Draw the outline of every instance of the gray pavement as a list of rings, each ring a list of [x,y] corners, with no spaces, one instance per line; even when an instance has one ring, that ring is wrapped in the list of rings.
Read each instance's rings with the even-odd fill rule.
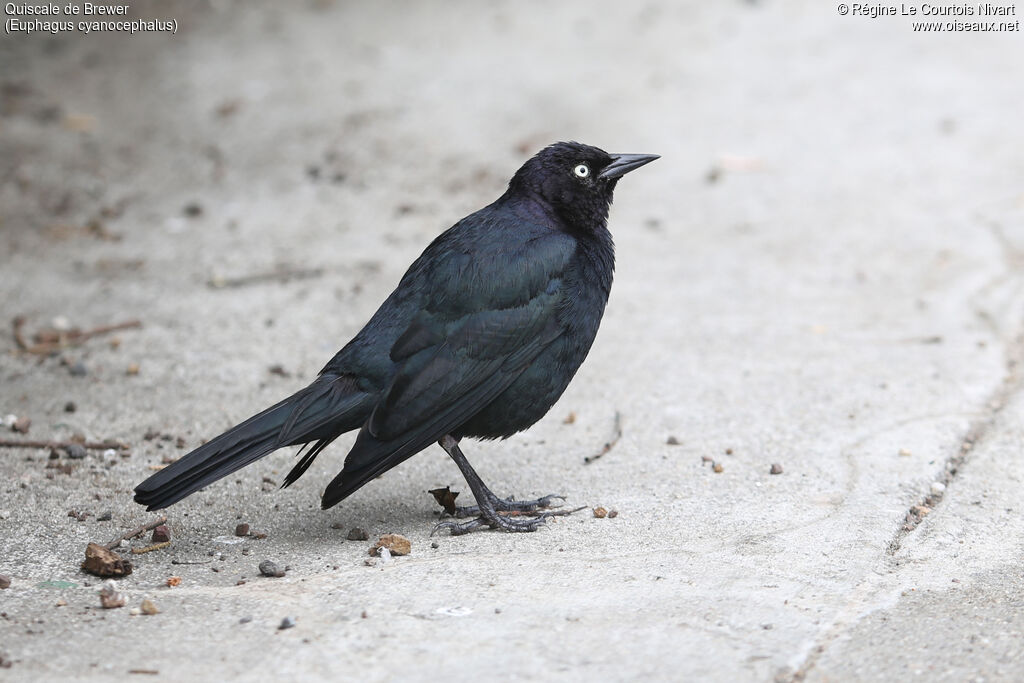
[[[8,439],[123,441],[127,451],[50,460],[47,449],[0,448],[0,572],[13,580],[0,597],[0,679],[467,680],[496,675],[513,680],[1023,680],[1022,550],[1024,267],[1024,54],[1020,33],[915,33],[909,17],[841,15],[830,3],[328,3],[131,3],[134,18],[176,18],[178,33],[0,36],[0,311],[5,323],[23,315],[25,335],[64,321],[84,329],[136,319],[143,327],[101,336],[50,357],[19,351],[11,334],[0,337],[0,414],[31,418],[28,434],[2,433]],[[363,323],[430,239],[461,216],[495,198],[525,156],[560,138],[664,157],[621,183],[610,221],[618,249],[617,279],[598,341],[575,382],[545,420],[508,442],[468,445],[467,454],[494,490],[519,496],[563,492],[570,504],[615,509],[615,519],[580,512],[532,535],[430,536],[437,508],[426,489],[467,487],[439,447],[413,458],[328,512],[319,511],[319,493],[340,467],[352,437],[341,438],[294,487],[277,489],[294,456],[282,451],[168,509],[172,546],[132,557],[136,571],[118,582],[126,607],[100,610],[97,579],[78,571],[88,541],[104,542],[155,517],[131,503],[131,488],[158,466],[304,384]],[[371,541],[391,531],[412,539],[412,555],[368,564]],[[284,578],[260,577],[256,565],[267,558],[289,568]],[[623,435],[600,460],[583,464],[612,438],[618,413]],[[147,597],[161,610],[154,617],[131,613]],[[266,538],[232,536],[241,521]],[[367,529],[370,541],[346,540],[352,526]]]

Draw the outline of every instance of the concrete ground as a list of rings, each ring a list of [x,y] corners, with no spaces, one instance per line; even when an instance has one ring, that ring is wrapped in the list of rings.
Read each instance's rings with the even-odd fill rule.
[[[1024,351],[1024,54],[1020,32],[914,32],[910,17],[842,15],[831,2],[359,3],[326,0],[289,4],[238,2],[132,2],[133,19],[175,19],[177,33],[72,32],[0,36],[0,312],[7,330],[20,315],[24,342],[54,325],[88,329],[135,320],[142,326],[99,335],[50,355],[20,350],[12,333],[0,336],[0,414],[32,419],[27,432],[3,431],[4,440],[116,440],[125,450],[90,449],[80,460],[42,448],[0,447],[0,572],[12,581],[0,594],[0,680],[478,680],[492,675],[511,680],[992,681],[1024,679],[1023,391],[1019,365]],[[494,198],[527,155],[560,138],[664,157],[620,183],[610,225],[618,245],[617,280],[598,341],[574,383],[544,421],[506,443],[468,444],[468,456],[494,490],[523,496],[560,492],[570,505],[615,509],[618,517],[598,519],[588,509],[534,534],[429,535],[437,519],[429,488],[468,489],[438,447],[412,459],[328,512],[319,511],[319,493],[340,468],[352,436],[338,440],[296,486],[277,489],[294,456],[283,450],[169,509],[170,547],[132,556],[134,574],[117,582],[127,606],[100,610],[97,579],[78,570],[88,541],[107,541],[156,517],[131,502],[131,488],[157,467],[305,384],[370,315],[433,235]],[[368,564],[371,541],[390,531],[411,539],[411,555]],[[289,567],[283,579],[258,576],[263,559]],[[618,413],[622,436],[602,458],[585,465],[615,434]],[[242,521],[265,538],[233,536]],[[370,541],[346,540],[352,526],[366,529]],[[134,615],[147,598],[160,614]]]

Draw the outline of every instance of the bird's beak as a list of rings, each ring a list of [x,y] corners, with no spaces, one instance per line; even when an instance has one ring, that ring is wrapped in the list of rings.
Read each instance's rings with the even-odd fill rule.
[[[638,168],[659,158],[659,155],[639,154],[611,154],[612,162],[602,170],[598,177],[604,179],[613,179],[618,178],[629,172]]]

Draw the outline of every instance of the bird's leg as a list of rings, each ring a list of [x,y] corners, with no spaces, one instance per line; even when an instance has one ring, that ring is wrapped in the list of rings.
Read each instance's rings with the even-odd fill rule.
[[[479,515],[474,519],[461,524],[450,521],[440,523],[434,530],[447,529],[454,535],[459,535],[483,528],[496,528],[511,532],[532,532],[545,523],[548,517],[569,514],[573,511],[544,512],[535,517],[522,519],[515,519],[498,512],[527,512],[550,506],[552,501],[564,497],[552,495],[533,501],[507,501],[499,498],[489,490],[472,467],[459,447],[457,440],[450,435],[446,435],[438,442],[455,462],[463,474],[477,502],[476,506],[456,509],[456,516]]]

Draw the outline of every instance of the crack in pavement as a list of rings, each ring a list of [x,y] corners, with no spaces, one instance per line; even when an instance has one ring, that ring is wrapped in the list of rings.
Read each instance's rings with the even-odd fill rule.
[[[881,592],[891,592],[898,587],[899,578],[896,574],[899,565],[895,557],[907,536],[914,532],[923,519],[940,504],[947,490],[968,463],[970,454],[987,436],[998,420],[1002,411],[1014,395],[1024,388],[1024,377],[1020,371],[1024,358],[1024,328],[1015,324],[1016,332],[1008,339],[1004,338],[995,319],[983,311],[977,311],[989,326],[995,337],[1003,340],[1005,371],[1001,380],[983,406],[982,416],[973,421],[952,454],[945,461],[940,474],[929,485],[929,490],[921,495],[917,504],[911,506],[886,548],[882,561],[889,566],[885,574],[877,571],[867,576],[853,591],[846,610],[838,614],[822,637],[812,645],[805,655],[802,664],[792,673],[782,672],[775,678],[778,683],[803,681],[816,666],[830,645],[854,623],[881,606],[866,604]],[[997,223],[989,223],[995,241],[1001,249],[1007,271],[995,279],[1001,281],[1014,278],[1024,260],[1024,250],[1016,249],[1008,240]],[[848,615],[855,608],[856,614]]]

